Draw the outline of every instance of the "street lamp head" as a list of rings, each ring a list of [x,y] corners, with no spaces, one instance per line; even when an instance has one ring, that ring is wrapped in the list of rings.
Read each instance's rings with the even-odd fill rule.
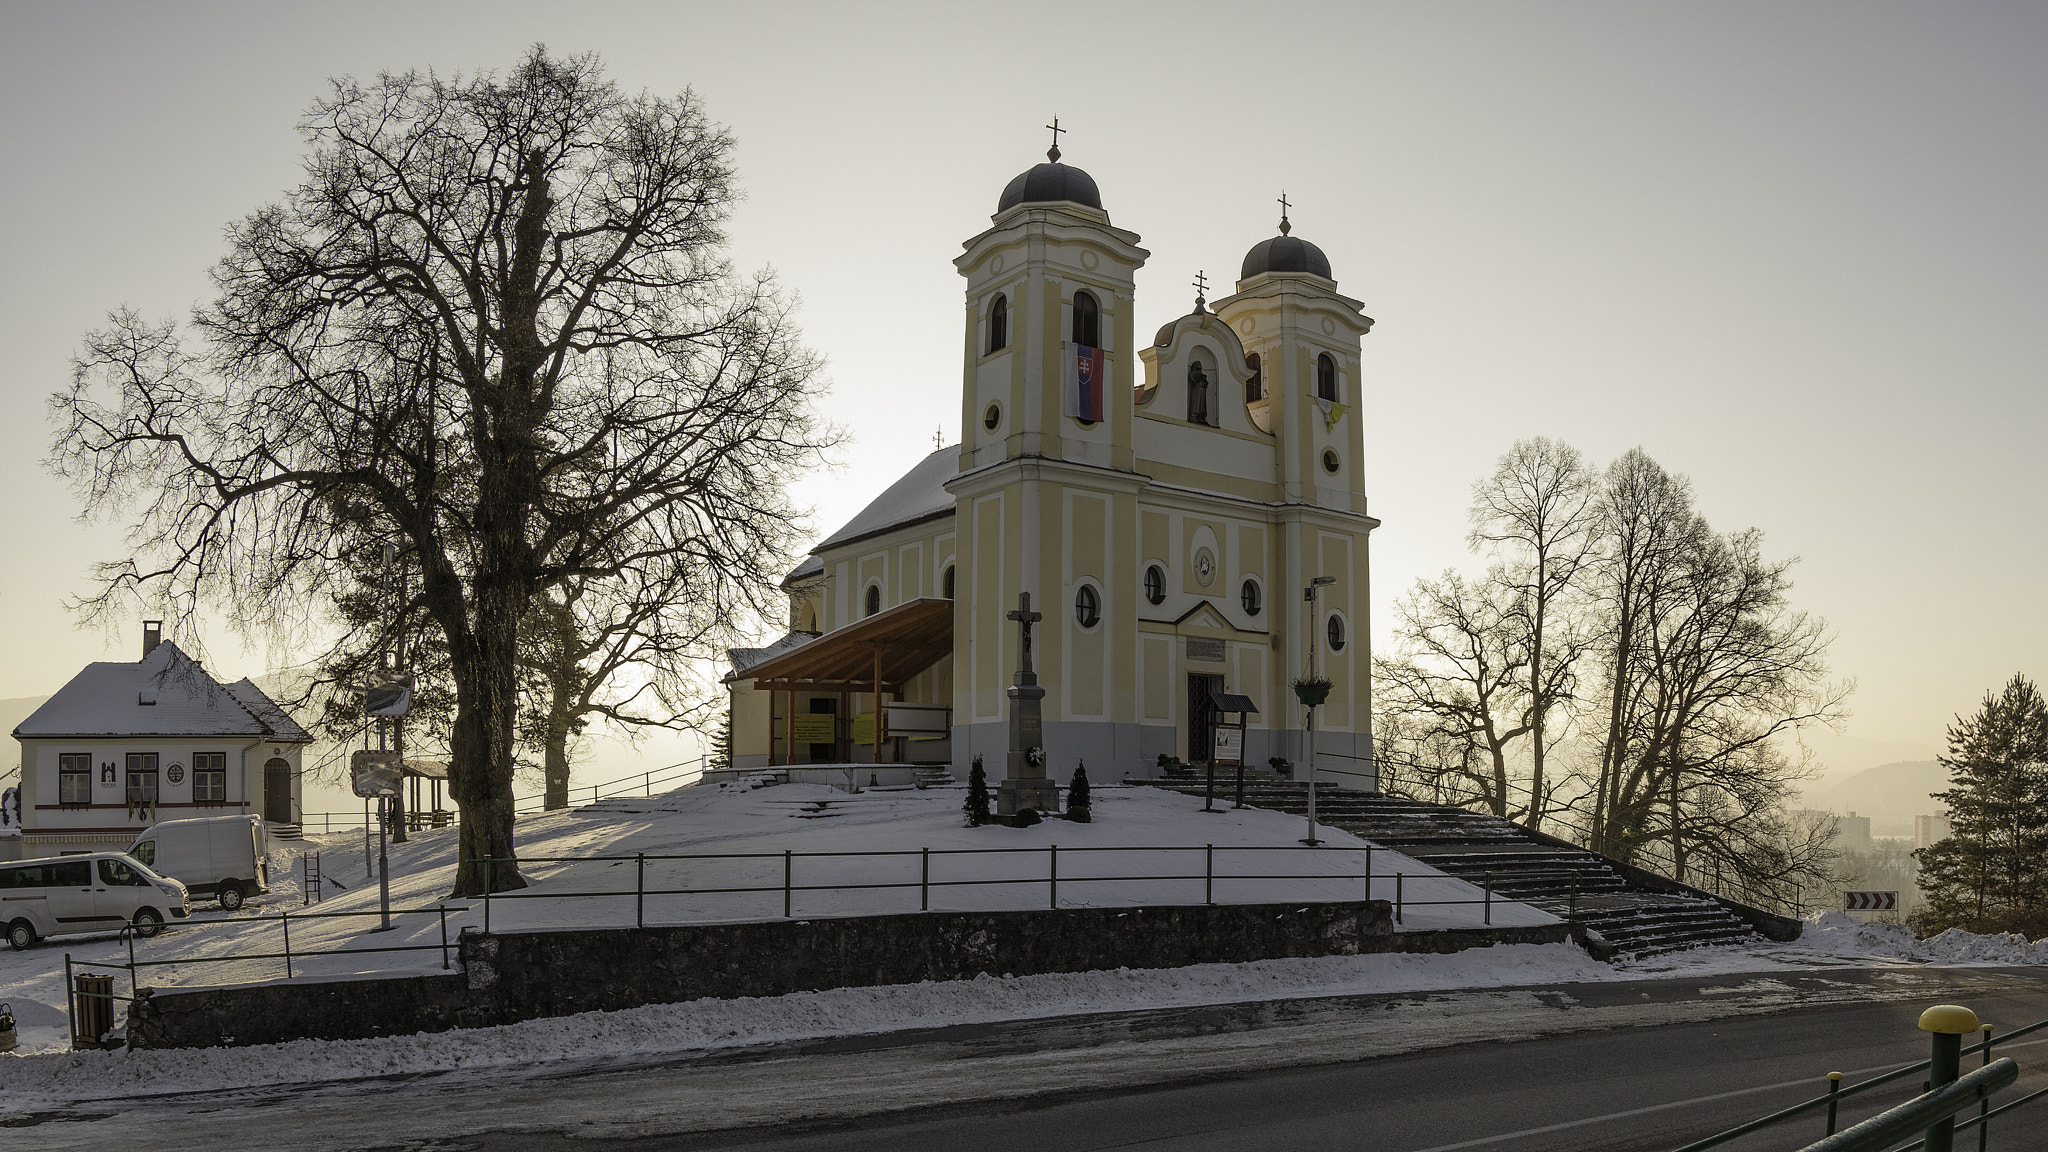
[[[1320,586],[1333,584],[1337,582],[1335,577],[1325,576],[1316,576],[1311,582],[1311,586]]]

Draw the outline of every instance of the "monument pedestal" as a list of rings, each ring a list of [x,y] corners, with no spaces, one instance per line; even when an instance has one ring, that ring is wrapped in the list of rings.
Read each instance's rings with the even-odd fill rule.
[[[1059,787],[1048,777],[1043,760],[1042,727],[1042,702],[1045,692],[1031,672],[1019,673],[1019,683],[1008,690],[1010,701],[1010,735],[1005,777],[997,789],[997,814],[1008,818],[1027,808],[1043,814],[1059,811]],[[1040,761],[1031,763],[1034,752]]]

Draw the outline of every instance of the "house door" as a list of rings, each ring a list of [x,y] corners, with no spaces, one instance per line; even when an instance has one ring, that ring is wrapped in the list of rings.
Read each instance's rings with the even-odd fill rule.
[[[264,765],[263,780],[263,817],[268,822],[288,824],[293,822],[289,763],[281,758],[272,758]]]
[[[1188,732],[1189,764],[1209,763],[1214,757],[1214,727],[1217,717],[1211,698],[1211,692],[1220,692],[1225,688],[1222,675],[1200,674],[1189,674],[1189,705],[1187,712],[1190,726]]]

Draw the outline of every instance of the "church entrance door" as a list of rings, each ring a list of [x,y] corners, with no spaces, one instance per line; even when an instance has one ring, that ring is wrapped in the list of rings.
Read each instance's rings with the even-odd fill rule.
[[[1217,718],[1211,695],[1224,690],[1224,678],[1220,675],[1194,673],[1188,676],[1189,704],[1187,712],[1190,726],[1188,732],[1189,764],[1202,764],[1210,762],[1214,756],[1214,725]]]

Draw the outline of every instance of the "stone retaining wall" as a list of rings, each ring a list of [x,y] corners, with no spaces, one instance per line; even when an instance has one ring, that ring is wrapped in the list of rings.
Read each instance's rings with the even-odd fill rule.
[[[130,1008],[128,1033],[133,1047],[166,1048],[261,1044],[300,1038],[348,1039],[504,1024],[536,1018],[710,998],[781,995],[800,991],[967,979],[983,973],[1021,975],[1401,951],[1449,952],[1496,943],[1560,942],[1568,937],[1565,925],[1394,934],[1388,901],[1294,905],[1229,905],[918,914],[650,928],[465,934],[460,943],[461,974],[356,980],[296,981],[200,990],[147,992]]]

